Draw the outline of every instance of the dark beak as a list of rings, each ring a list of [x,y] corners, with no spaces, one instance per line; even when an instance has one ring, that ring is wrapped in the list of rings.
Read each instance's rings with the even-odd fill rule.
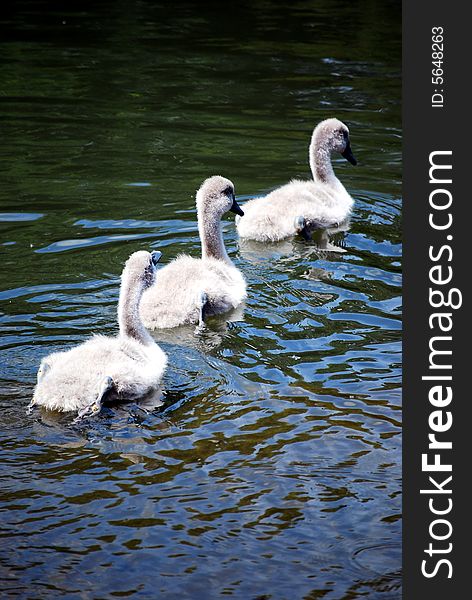
[[[151,254],[151,259],[154,266],[156,266],[160,259],[162,255],[163,254],[159,251],[153,251]]]
[[[348,142],[346,148],[342,154],[341,155],[353,165],[357,165],[357,161],[354,156],[351,148],[349,140]]]
[[[238,215],[243,216],[244,216],[244,213],[238,204],[234,196],[233,197],[233,201],[230,211]]]

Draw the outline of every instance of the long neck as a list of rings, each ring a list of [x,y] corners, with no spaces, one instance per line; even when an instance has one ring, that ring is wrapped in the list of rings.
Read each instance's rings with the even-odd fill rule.
[[[326,142],[320,140],[316,130],[315,130],[313,134],[309,150],[309,158],[311,171],[315,182],[328,183],[335,183],[337,179],[334,173],[331,162],[331,150]]]
[[[139,304],[145,288],[142,281],[133,281],[126,277],[123,277],[120,292],[118,308],[118,319],[120,336],[131,338],[145,345],[149,345],[154,343],[152,338],[142,323],[139,314]]]
[[[202,248],[202,258],[213,258],[225,261],[231,263],[225,248],[222,235],[220,217],[216,215],[203,215],[199,212],[198,219],[198,225]]]

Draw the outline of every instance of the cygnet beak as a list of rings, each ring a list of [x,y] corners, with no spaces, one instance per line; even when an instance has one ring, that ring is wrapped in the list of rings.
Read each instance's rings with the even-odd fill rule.
[[[233,194],[233,201],[230,211],[238,215],[243,216],[244,216],[244,213],[238,204]]]
[[[162,255],[163,254],[159,251],[153,251],[151,254],[151,259],[154,266],[156,266],[160,259]]]
[[[350,141],[348,141],[346,147],[344,151],[341,155],[353,165],[357,165],[357,161],[354,156],[351,148]]]

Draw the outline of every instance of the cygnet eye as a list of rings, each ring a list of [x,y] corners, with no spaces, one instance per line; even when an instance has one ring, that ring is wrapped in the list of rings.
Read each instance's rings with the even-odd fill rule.
[[[232,196],[233,192],[233,188],[232,190],[231,186],[227,186],[223,191],[223,194],[228,196]]]

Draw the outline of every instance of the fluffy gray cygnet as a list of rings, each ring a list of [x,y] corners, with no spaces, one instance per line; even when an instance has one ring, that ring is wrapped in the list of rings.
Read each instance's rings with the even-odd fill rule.
[[[225,312],[238,306],[246,297],[246,283],[244,277],[227,255],[221,232],[221,218],[229,210],[240,215],[244,214],[235,200],[233,182],[221,176],[214,176],[205,180],[197,192],[196,199],[199,232],[202,248],[202,258],[195,258],[185,254],[180,256],[158,271],[154,285],[145,292],[140,307],[140,313],[144,324],[150,329],[170,328],[185,324],[199,323],[202,327],[206,316]]]
[[[236,220],[239,237],[264,242],[276,242],[300,232],[308,240],[315,229],[335,227],[344,222],[350,215],[354,201],[334,173],[331,162],[331,153],[338,152],[352,164],[358,164],[351,151],[348,127],[338,119],[330,118],[319,123],[313,132],[309,149],[309,162],[314,180],[293,180],[287,184],[276,189],[264,197],[251,200],[244,205],[244,216]]]
[[[114,400],[131,400],[140,398],[156,390],[161,380],[167,364],[167,357],[145,329],[139,315],[139,305],[143,292],[153,283],[157,264],[161,256],[160,252],[137,251],[129,257],[122,272],[118,311],[119,333],[116,337],[95,336],[75,348],[50,354],[42,360],[37,377],[37,383],[30,406],[41,406],[51,410],[64,411],[78,411],[80,417],[99,412],[103,402]]]

